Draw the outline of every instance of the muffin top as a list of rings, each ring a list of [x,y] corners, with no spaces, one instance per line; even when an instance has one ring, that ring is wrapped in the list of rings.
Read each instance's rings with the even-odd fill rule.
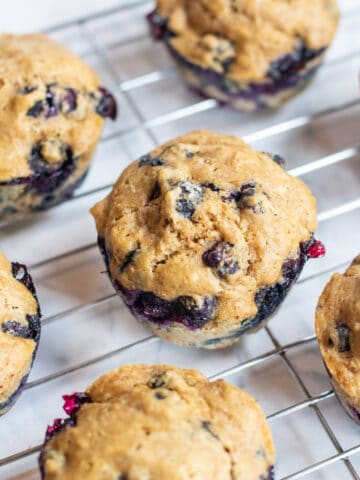
[[[31,158],[39,143],[45,141],[46,145],[42,150],[43,158],[49,163],[58,163],[61,159],[61,151],[70,146],[74,155],[78,157],[94,147],[99,138],[103,121],[102,117],[96,112],[101,96],[98,77],[90,68],[65,48],[48,37],[40,34],[14,35],[0,35],[0,183],[27,177],[32,173]],[[57,148],[60,142],[63,148]]]
[[[11,264],[4,255],[0,253],[0,374],[0,405],[7,401],[17,389],[23,378],[29,371],[36,347],[39,334],[39,327],[37,323],[39,319],[38,303],[33,293],[27,284],[27,275],[22,266],[18,264]],[[21,277],[22,281],[15,278]]]
[[[335,380],[350,397],[360,400],[360,280],[360,254],[354,260],[344,274],[334,274],[320,297],[316,311],[315,324],[317,336],[323,359],[330,373]]]
[[[87,391],[90,398],[80,406],[73,417],[73,426],[66,426],[45,444],[40,461],[46,480],[53,480],[66,478],[91,480],[99,478],[129,480],[146,479],[169,480],[208,479],[226,480],[235,479],[252,480],[267,479],[269,470],[274,465],[274,450],[270,431],[259,406],[248,394],[221,380],[212,383],[196,371],[163,366],[133,365],[111,371],[96,381]]]
[[[211,69],[236,81],[255,81],[262,80],[268,71],[270,63],[298,48],[303,47],[314,53],[328,46],[334,37],[339,17],[336,0],[196,0],[157,0],[157,13],[166,20],[166,28],[171,34],[168,40],[171,47],[184,58],[206,69]]]
[[[109,259],[109,268],[112,279],[128,290],[151,292],[167,301],[182,296],[192,297],[200,307],[206,298],[216,299],[217,309],[216,320],[238,327],[240,321],[254,316],[258,310],[253,297],[261,288],[281,281],[284,263],[298,258],[301,243],[309,241],[317,226],[316,201],[307,187],[300,179],[289,176],[277,162],[279,157],[257,152],[238,138],[204,131],[196,131],[170,141],[134,162],[124,170],[108,197],[94,206],[92,212],[96,221],[99,237],[104,239]]]

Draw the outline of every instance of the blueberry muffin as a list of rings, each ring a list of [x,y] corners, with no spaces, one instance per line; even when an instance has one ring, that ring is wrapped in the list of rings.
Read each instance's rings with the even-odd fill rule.
[[[21,212],[41,210],[51,207],[70,197],[86,176],[92,157],[100,136],[104,117],[116,118],[116,104],[114,99],[106,89],[99,86],[99,80],[96,74],[86,65],[62,46],[44,35],[36,34],[27,35],[0,35],[0,215],[0,219]]]
[[[181,74],[189,85],[205,96],[212,97],[241,110],[252,110],[277,107],[298,93],[309,83],[323,59],[325,53],[335,34],[339,17],[336,0],[197,0],[157,0],[157,9],[148,16],[154,36],[163,40],[174,58]]]
[[[40,334],[40,310],[32,280],[24,265],[17,263],[10,263],[0,252],[0,376],[0,415],[4,414],[12,405],[20,393],[30,371],[38,345]]]
[[[352,263],[344,274],[334,274],[322,293],[317,306],[315,318],[316,333],[323,359],[330,376],[335,392],[346,411],[355,422],[360,424],[360,254]]]
[[[147,480],[187,480],[191,478],[202,480],[214,479],[219,480],[273,480],[274,448],[270,431],[263,414],[255,400],[242,390],[221,380],[210,382],[198,372],[166,366],[132,365],[112,371],[101,377],[84,393],[65,396],[64,410],[70,415],[66,420],[57,419],[47,432],[46,439],[40,458],[42,478],[46,480],[68,479]]]
[[[308,257],[315,257],[324,254],[324,247],[312,237],[317,225],[316,200],[302,181],[287,174],[282,167],[283,161],[279,156],[256,152],[238,138],[204,131],[196,131],[170,141],[134,162],[122,173],[109,196],[93,207],[92,213],[96,221],[99,243],[113,285],[135,316],[155,334],[166,340],[177,344],[213,348],[226,346],[236,342],[243,333],[258,329],[274,313],[299,275]]]

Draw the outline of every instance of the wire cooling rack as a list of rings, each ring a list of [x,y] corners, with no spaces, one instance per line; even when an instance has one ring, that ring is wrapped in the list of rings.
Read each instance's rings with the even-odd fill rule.
[[[61,415],[61,394],[83,389],[98,376],[110,369],[129,362],[170,363],[185,367],[197,367],[212,379],[224,378],[244,388],[257,398],[267,415],[277,446],[277,479],[360,479],[360,437],[358,428],[348,419],[335,398],[320,358],[313,332],[313,313],[319,294],[331,273],[344,268],[358,252],[360,244],[360,162],[358,73],[360,46],[360,5],[358,1],[341,0],[342,20],[337,38],[312,86],[279,111],[248,115],[224,109],[213,99],[200,99],[188,90],[178,78],[164,46],[153,42],[149,36],[143,16],[153,7],[151,2],[140,0],[50,28],[47,33],[66,44],[99,72],[103,83],[115,91],[120,107],[120,117],[114,124],[107,125],[89,177],[73,199],[59,207],[1,228],[1,247],[12,260],[26,261],[35,280],[44,316],[41,342],[36,360],[23,394],[10,412],[0,420],[0,479],[38,479],[37,457],[46,426],[54,418]],[[324,259],[310,262],[280,311],[266,329],[245,338],[233,348],[212,352],[184,349],[164,343],[148,334],[131,317],[111,288],[95,243],[95,227],[86,210],[107,193],[120,172],[129,162],[165,140],[194,128],[207,128],[239,135],[259,150],[276,152],[287,158],[288,172],[303,177],[318,198],[320,227],[317,236],[327,244],[328,254]]]

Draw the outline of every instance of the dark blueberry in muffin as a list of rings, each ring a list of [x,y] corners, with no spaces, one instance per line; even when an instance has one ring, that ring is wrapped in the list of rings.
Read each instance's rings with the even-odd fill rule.
[[[306,262],[306,256],[300,252],[298,259],[291,259],[285,262],[282,268],[283,281],[260,289],[255,296],[255,302],[258,307],[258,311],[255,317],[249,322],[253,326],[259,324],[275,312],[285,298],[291,287],[297,280]]]
[[[62,107],[62,111],[64,111],[64,113],[70,113],[77,109],[77,95],[76,91],[72,88],[66,88],[64,89],[65,93],[62,99],[61,105]]]
[[[190,329],[200,328],[215,317],[217,308],[217,298],[213,296],[206,296],[202,297],[202,302],[199,307],[192,297],[185,296],[181,296],[174,302],[173,309],[172,321],[178,321]]]
[[[214,439],[219,440],[220,440],[218,435],[214,433],[213,429],[212,431],[212,426],[211,421],[205,420],[207,421],[202,421],[201,426],[202,424],[202,428],[208,432]]]
[[[222,190],[221,189],[215,185],[215,184],[211,182],[206,182],[208,183],[203,183],[201,186],[204,188],[208,189],[214,192],[218,192]]]
[[[16,337],[36,339],[38,335],[38,328],[35,327],[35,325],[31,325],[31,316],[28,315],[29,326],[22,325],[20,322],[11,320],[4,322],[1,327],[4,333],[8,333],[13,336]]]
[[[136,248],[128,252],[119,268],[120,272],[122,272],[132,263],[135,256],[138,251],[138,249]]]
[[[306,65],[310,61],[323,54],[326,48],[315,49],[317,50],[310,49],[305,46],[303,41],[300,40],[292,52],[281,57],[271,63],[267,73],[268,77],[275,82],[280,82],[284,81],[296,84],[298,80],[298,74]]]
[[[174,323],[180,323],[190,329],[195,329],[200,328],[213,319],[216,314],[217,306],[217,301],[216,297],[206,296],[202,298],[202,303],[198,306],[193,298],[185,296],[178,297],[170,301],[164,300],[150,292],[145,292],[137,290],[129,290],[117,283],[115,287],[122,295],[126,304],[127,304],[135,316],[141,320],[153,322],[155,324],[165,326]]]
[[[46,101],[46,118],[50,118],[55,116],[58,114],[59,110],[59,106],[56,101],[54,92],[52,89],[53,85],[47,85],[46,90],[45,103]]]
[[[351,351],[350,338],[350,330],[347,324],[341,324],[336,326],[336,330],[338,338],[338,349],[339,353],[346,353]]]
[[[156,182],[153,190],[150,196],[150,201],[152,201],[160,197],[161,193],[161,189],[159,184],[160,183]]]
[[[234,246],[228,242],[220,241],[215,244],[209,250],[205,251],[202,257],[204,263],[215,270],[217,274],[220,278],[225,278],[229,275],[233,274],[239,270],[239,265],[237,260],[234,256]]]
[[[153,376],[153,378],[149,381],[148,386],[152,389],[162,388],[166,388],[166,381],[164,375],[160,374],[156,374],[158,375]]]
[[[27,95],[35,91],[36,89],[37,91],[37,87],[28,85],[27,85],[22,89],[21,94],[23,95]]]
[[[251,197],[255,195],[256,187],[257,183],[255,181],[251,181],[246,183],[242,185],[238,191],[234,191],[230,193],[227,197],[223,197],[225,201],[234,201],[239,209],[246,208],[247,208],[247,197]]]
[[[162,394],[164,393],[159,392],[155,392],[154,397],[155,395],[155,398],[159,400],[163,400],[167,398],[166,395]]]
[[[11,264],[12,268],[12,274],[14,278],[15,278],[23,284],[33,295],[34,296],[36,295],[35,290],[35,289],[31,275],[29,274],[25,265],[17,262],[14,262]]]
[[[146,16],[149,23],[152,35],[154,39],[158,40],[162,39],[167,32],[166,24],[166,20],[159,15],[155,9],[154,11],[150,13]]]
[[[276,163],[283,168],[285,167],[285,161],[280,155],[276,154],[269,153],[267,152],[263,152],[267,155]]]
[[[44,111],[43,102],[40,100],[36,102],[35,103],[27,112],[27,116],[33,117],[36,118],[40,116],[43,112]]]
[[[45,141],[40,141],[36,143],[31,152],[30,163],[31,168],[34,173],[30,177],[29,185],[35,190],[40,193],[45,193],[53,191],[66,181],[73,172],[75,168],[75,161],[71,147],[55,139],[48,139]],[[48,146],[56,151],[59,161],[50,163],[46,157],[46,149]]]
[[[274,480],[275,476],[274,467],[272,466],[273,467],[269,467],[268,472],[266,476],[261,476],[259,480]]]
[[[101,92],[101,97],[96,108],[96,112],[101,116],[105,118],[109,118],[115,120],[117,116],[117,106],[116,101],[114,97],[109,90],[103,87],[99,87],[99,91]]]
[[[191,219],[197,207],[201,202],[203,198],[203,192],[201,187],[190,182],[178,182],[175,186],[180,188],[180,193],[178,198],[176,202],[176,209],[180,214],[186,218]]]
[[[148,155],[143,155],[139,160],[139,167],[147,166],[156,167],[164,165],[164,161],[161,159],[157,157],[151,157],[151,155],[147,154]]]

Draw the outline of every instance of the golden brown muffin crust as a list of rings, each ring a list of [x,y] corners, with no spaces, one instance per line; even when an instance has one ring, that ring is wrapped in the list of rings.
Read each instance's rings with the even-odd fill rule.
[[[90,109],[85,101],[85,93],[96,92],[99,85],[99,78],[88,66],[62,46],[48,37],[40,34],[12,35],[0,35],[0,182],[25,177],[31,174],[29,162],[31,151],[36,142],[45,139],[59,140],[71,146],[75,156],[80,156],[79,167],[89,161],[87,153],[92,153],[99,139],[104,119],[95,113],[94,109]],[[27,115],[28,110],[38,101],[46,97],[46,87],[50,83],[62,88],[73,88],[83,93],[77,96],[78,107],[75,112],[65,115],[61,114],[45,119],[41,116],[35,118]],[[35,87],[32,92],[24,94],[25,87]]]
[[[42,456],[44,463],[46,480],[54,480],[66,478],[95,480],[101,477],[105,480],[124,478],[131,480],[186,480],[190,479],[203,480],[215,479],[220,480],[258,480],[274,463],[274,448],[270,432],[260,408],[250,396],[236,387],[222,381],[210,382],[197,371],[164,366],[133,365],[111,371],[96,381],[87,391],[93,402],[82,406],[77,414],[76,426],[66,428],[47,443]]]

